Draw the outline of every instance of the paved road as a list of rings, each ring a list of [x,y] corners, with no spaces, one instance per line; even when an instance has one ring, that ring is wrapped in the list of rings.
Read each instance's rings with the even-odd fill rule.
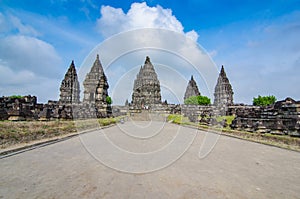
[[[150,124],[146,122],[128,122],[122,125],[112,127],[101,131],[88,133],[71,139],[9,157],[0,160],[0,198],[300,198],[300,153],[259,144],[228,137],[221,136],[211,153],[201,160],[198,156],[200,147],[207,133],[167,123],[154,122]],[[181,152],[191,143],[191,147],[180,157]],[[172,162],[179,155],[178,161]],[[110,146],[108,140],[115,145]],[[112,146],[118,146],[119,151]],[[157,170],[158,166],[165,167]],[[196,136],[192,143],[190,141]],[[136,172],[136,174],[126,172]]]

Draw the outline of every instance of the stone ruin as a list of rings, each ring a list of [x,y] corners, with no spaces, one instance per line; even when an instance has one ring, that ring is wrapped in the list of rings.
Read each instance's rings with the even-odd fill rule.
[[[107,78],[105,74],[101,63],[99,57],[99,55],[97,55],[96,59],[89,73],[87,74],[83,84],[84,86],[84,91],[83,106],[78,109],[82,108],[80,109],[82,110],[77,113],[79,113],[78,118],[101,117],[108,117],[112,116],[112,110],[111,105],[107,103],[108,91],[109,86],[107,80]]]
[[[90,72],[86,76],[84,83],[84,99],[82,103],[80,100],[80,87],[74,61],[72,61],[70,66],[65,75],[60,87],[60,99],[57,101],[49,100],[47,104],[38,104],[36,96],[10,97],[0,97],[0,120],[11,120],[15,121],[24,120],[38,120],[61,119],[77,119],[103,117],[108,117],[112,116],[112,110],[111,105],[107,103],[108,89],[109,87],[106,76],[99,59],[99,55],[98,54]]]
[[[225,115],[233,115],[235,118],[230,127],[233,129],[264,133],[281,134],[295,136],[300,136],[300,101],[296,101],[290,98],[284,100],[267,107],[263,107],[248,105],[233,104],[233,92],[232,87],[227,77],[223,65],[222,67],[215,88],[214,97],[214,103],[208,106],[192,105],[178,105],[161,102],[160,84],[153,65],[147,56],[145,62],[141,68],[134,83],[132,98],[132,103],[126,102],[126,106],[116,106],[112,107],[107,101],[109,85],[98,55],[84,81],[84,97],[82,103],[80,100],[80,87],[74,61],[72,61],[61,83],[60,90],[60,97],[58,101],[49,100],[46,104],[37,103],[37,98],[34,96],[26,96],[0,97],[0,120],[11,120],[15,121],[24,120],[74,119],[93,118],[98,118],[130,114],[135,113],[139,113],[146,109],[152,113],[163,114],[182,114],[188,117],[191,121],[209,125],[217,125],[226,126],[226,121],[216,122],[215,117]],[[188,83],[183,99],[193,96],[201,95],[193,75]]]
[[[202,105],[182,105],[182,109],[181,111],[184,115],[188,117],[190,121],[195,122],[200,122],[199,117],[201,117],[201,124],[216,124],[216,122],[213,118],[217,117],[215,116],[229,115],[228,108],[231,105],[233,105],[233,92],[232,87],[227,77],[223,66],[222,65],[217,82],[215,87],[214,98],[215,96],[213,105],[204,106]],[[188,84],[185,94],[184,99],[191,96],[200,95],[196,82],[192,76]]]
[[[132,101],[131,105],[135,108],[138,109],[147,109],[153,105],[157,104],[161,104],[160,82],[159,81],[153,65],[152,64],[149,57],[147,56],[145,61],[144,66],[141,66],[140,70],[134,82],[134,85],[132,97]]]
[[[62,81],[60,88],[60,96],[59,103],[62,104],[73,104],[80,103],[80,87],[77,74],[75,67],[74,61],[73,60],[63,80]]]
[[[284,100],[278,101],[274,104],[270,106],[264,107],[259,107],[253,106],[247,109],[236,109],[236,116],[231,125],[231,129],[243,130],[251,132],[268,133],[275,134],[296,136],[300,136],[300,101],[296,101],[291,98],[287,98]]]
[[[43,109],[44,105],[42,104],[38,104],[37,102],[37,98],[34,96],[27,95],[29,96],[19,97],[20,96],[7,97],[0,97],[0,120],[13,120],[11,121],[29,120],[38,119],[39,115],[39,114]]]
[[[218,78],[217,83],[215,87],[214,98],[214,105],[219,106],[224,106],[233,105],[233,92],[232,87],[226,75],[223,65],[222,66],[221,71]]]
[[[194,79],[192,75],[191,78],[191,79],[188,83],[184,96],[184,100],[186,100],[188,98],[192,96],[197,96],[201,95],[199,91],[198,87],[195,80]]]

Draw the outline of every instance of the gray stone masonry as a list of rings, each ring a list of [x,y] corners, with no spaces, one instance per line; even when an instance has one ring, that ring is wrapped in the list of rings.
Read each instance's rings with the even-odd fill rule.
[[[70,104],[79,103],[80,101],[80,88],[76,70],[75,67],[74,62],[73,60],[63,80],[62,81],[60,88],[60,97],[59,102],[62,104]]]
[[[155,104],[161,104],[160,82],[159,81],[153,65],[152,64],[149,57],[147,56],[145,61],[144,66],[141,66],[140,70],[135,81],[134,80],[134,85],[132,97],[132,106],[133,106],[139,109],[143,109]]]
[[[223,65],[222,67],[215,87],[214,98],[214,105],[219,106],[224,106],[233,105],[233,92],[232,87],[227,77]]]
[[[300,101],[296,101],[290,98],[286,98],[285,100],[279,101],[272,105],[267,107],[257,107],[253,106],[252,108],[244,109],[238,109],[236,112],[236,117],[232,123],[231,128],[239,130],[245,130],[251,132],[269,133],[274,134],[287,135],[296,136],[300,136]]]
[[[191,76],[191,80],[189,80],[187,87],[185,92],[184,99],[185,100],[190,97],[193,96],[197,96],[201,95],[199,91],[198,87],[195,80],[194,80],[193,76]]]

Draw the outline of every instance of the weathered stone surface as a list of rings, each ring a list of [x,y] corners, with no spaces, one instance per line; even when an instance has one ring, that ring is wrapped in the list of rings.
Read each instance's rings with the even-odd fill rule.
[[[105,74],[101,63],[99,57],[99,55],[97,55],[96,59],[89,73],[87,74],[83,84],[84,84],[84,95],[83,104],[81,107],[77,107],[78,111],[77,112],[78,117],[81,118],[92,118],[96,116],[97,117],[109,117],[113,114],[112,113],[111,105],[107,103],[106,99],[108,95],[108,90],[109,86],[107,80],[107,78]]]
[[[294,136],[300,136],[300,131],[299,127],[300,121],[300,101],[296,101],[290,98],[286,98],[285,100],[279,101],[272,105],[268,107],[258,107],[252,106],[252,108],[244,109],[240,109],[236,111],[236,117],[231,124],[231,128],[240,130],[244,130],[252,132],[279,134],[283,135],[286,134]]]
[[[84,86],[84,97],[83,102],[90,103],[95,103],[95,97],[96,89],[98,85],[100,80],[104,73],[102,65],[99,58],[99,57],[98,53],[95,61],[89,73],[87,74],[83,84]]]
[[[5,120],[7,120],[6,119],[15,121],[22,120],[29,120],[34,119],[37,114],[40,110],[38,108],[37,100],[35,96],[32,96],[28,95],[30,96],[16,97],[1,97],[0,100],[0,119]]]
[[[108,83],[99,59],[98,55],[89,73],[87,74],[85,82],[85,99],[83,103],[80,102],[79,93],[79,84],[74,62],[72,62],[62,81],[60,89],[60,97],[59,101],[55,101],[49,100],[47,104],[38,104],[35,96],[28,96],[12,98],[13,97],[4,97],[0,98],[0,120],[30,120],[34,119],[39,120],[64,119],[78,119],[85,118],[108,117],[112,115],[111,105],[107,103],[106,98],[108,95],[107,91],[109,87]]]
[[[112,112],[111,107],[111,105],[107,103],[108,91],[109,86],[107,82],[107,79],[104,72],[100,78],[100,79],[96,88],[95,105],[97,117],[100,118],[111,116]]]
[[[157,104],[161,104],[160,82],[159,81],[153,65],[152,64],[149,57],[147,56],[143,67],[142,65],[141,68],[134,83],[134,85],[132,97],[132,105],[137,108],[151,108],[151,105]]]
[[[0,110],[0,120],[7,120],[9,117],[7,112],[5,108],[3,107],[1,107]]]
[[[224,106],[233,105],[233,92],[232,87],[227,77],[223,66],[222,65],[221,71],[218,78],[217,83],[215,87],[214,98],[214,105],[219,106]]]
[[[40,112],[38,116],[39,116],[39,120],[43,121],[50,120],[51,116],[51,114],[52,110],[46,106],[45,106],[43,110]]]
[[[60,97],[59,102],[62,104],[68,104],[79,103],[80,101],[80,88],[76,70],[75,67],[74,62],[73,60],[63,80],[62,81],[60,89]]]
[[[201,95],[199,91],[198,87],[195,80],[194,80],[193,76],[191,76],[191,80],[189,80],[188,85],[185,92],[184,99],[185,100],[190,97],[193,96],[197,96]]]

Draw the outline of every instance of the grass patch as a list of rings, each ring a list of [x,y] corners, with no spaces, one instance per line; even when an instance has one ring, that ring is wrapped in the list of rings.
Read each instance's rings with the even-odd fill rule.
[[[170,122],[177,124],[185,124],[189,123],[189,122],[188,118],[183,116],[183,115],[174,114],[170,114],[169,116],[168,114],[167,121]]]
[[[92,119],[72,121],[64,121],[60,120],[52,121],[20,121],[16,122],[8,121],[0,121],[0,148],[6,148],[12,145],[23,143],[27,143],[32,141],[55,137],[74,133],[85,130],[97,128],[104,126],[110,125],[119,122],[122,117],[115,118],[110,118]]]
[[[228,126],[233,123],[231,122],[234,120],[235,116],[217,116],[216,118],[217,122],[220,122],[224,120],[225,119]]]

